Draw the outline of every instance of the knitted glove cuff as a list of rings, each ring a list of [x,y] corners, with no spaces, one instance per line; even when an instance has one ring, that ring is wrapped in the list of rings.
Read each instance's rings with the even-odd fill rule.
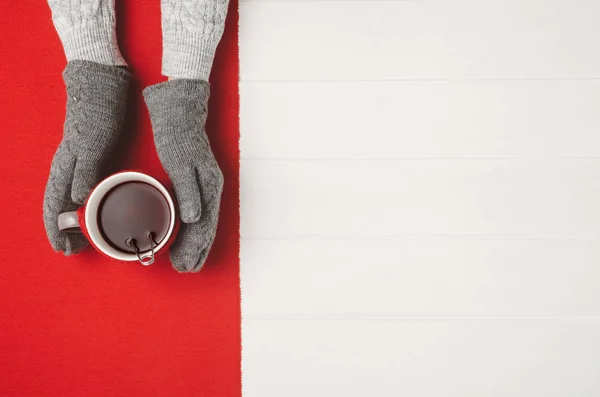
[[[128,66],[118,48],[115,28],[116,24],[114,6],[114,0],[103,0],[95,2],[88,0],[81,0],[76,2],[60,0],[49,0],[54,24],[63,46],[67,61],[82,60],[113,66]]]
[[[94,21],[82,26],[74,27],[68,30],[59,32],[59,36],[63,45],[67,61],[80,60],[84,60],[106,65],[121,66],[127,66],[126,62],[123,58],[117,45],[114,28],[106,26],[106,21]]]
[[[176,37],[166,37],[163,41],[163,50],[162,75],[174,78],[204,80],[208,80],[214,60],[216,50],[219,40],[214,35],[206,36],[183,30],[177,33]]]
[[[221,39],[223,33],[228,4],[228,0],[193,0],[185,2],[181,2],[174,0],[162,0],[162,22],[163,44],[162,74],[169,77],[178,78],[202,80],[208,81],[218,43]]]

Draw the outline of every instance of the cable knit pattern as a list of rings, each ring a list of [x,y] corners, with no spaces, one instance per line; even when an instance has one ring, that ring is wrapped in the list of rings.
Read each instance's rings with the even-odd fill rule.
[[[52,13],[52,19],[63,46],[67,61],[82,60],[113,66],[123,66],[127,65],[120,52],[118,47],[115,27],[116,23],[114,5],[114,0],[48,0]]]
[[[123,126],[130,78],[129,72],[123,68],[84,61],[72,61],[67,66],[63,74],[67,92],[67,108],[63,138],[53,159],[44,197],[44,223],[49,240],[56,251],[62,251],[67,255],[78,252],[88,244],[82,235],[62,233],[58,229],[58,215],[63,212],[76,210],[86,199],[89,193],[102,177],[102,167],[116,144]]]
[[[223,33],[228,4],[228,0],[161,0],[163,44],[162,74],[172,78],[182,78],[203,80],[208,81],[217,46]]]
[[[178,236],[171,249],[171,260],[175,269],[181,272],[196,272],[201,270],[214,240],[218,221],[221,195],[223,188],[223,175],[214,157],[204,129],[207,116],[207,107],[209,95],[209,85],[206,81],[178,79],[148,87],[144,91],[144,96],[150,115],[158,155],[173,184],[179,207],[182,224]]]

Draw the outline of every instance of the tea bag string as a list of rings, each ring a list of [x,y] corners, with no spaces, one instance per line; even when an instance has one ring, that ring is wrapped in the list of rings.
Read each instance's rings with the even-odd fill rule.
[[[145,266],[153,264],[155,260],[155,247],[159,245],[154,238],[155,234],[152,232],[148,232],[145,237],[150,240],[151,250],[151,256],[142,256],[141,251],[138,246],[135,238],[130,238],[126,239],[125,244],[128,246],[133,248],[140,263]]]

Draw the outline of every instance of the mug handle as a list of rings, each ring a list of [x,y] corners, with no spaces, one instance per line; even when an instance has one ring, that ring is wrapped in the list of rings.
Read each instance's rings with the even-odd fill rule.
[[[78,211],[71,211],[69,212],[61,213],[58,217],[58,226],[59,230],[68,233],[83,233],[79,222]]]

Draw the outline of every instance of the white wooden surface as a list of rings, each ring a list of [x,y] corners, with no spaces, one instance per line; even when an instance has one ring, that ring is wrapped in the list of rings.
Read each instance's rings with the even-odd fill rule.
[[[600,90],[600,2],[593,0],[334,0],[330,1],[242,0],[240,5],[241,107],[241,231],[243,392],[246,397],[295,396],[600,396]]]

